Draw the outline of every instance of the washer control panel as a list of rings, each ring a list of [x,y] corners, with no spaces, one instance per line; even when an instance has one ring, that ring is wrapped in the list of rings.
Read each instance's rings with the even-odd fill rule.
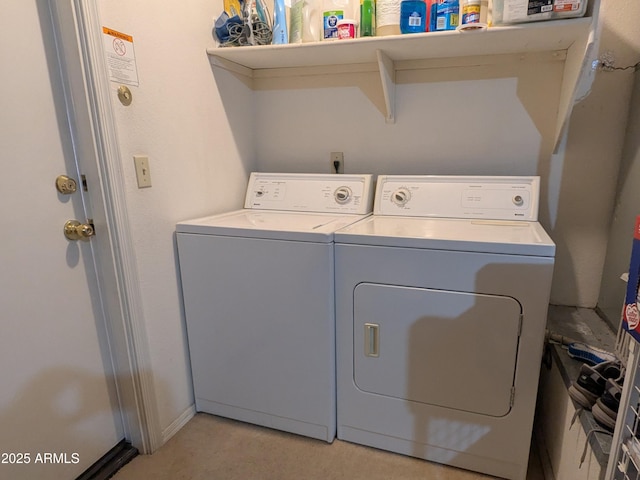
[[[491,176],[380,176],[377,183],[374,210],[375,215],[395,215],[425,217],[466,218],[477,218],[495,220],[512,220],[537,221],[539,197],[539,177]]]
[[[303,212],[365,214],[372,212],[373,200],[373,189],[374,185],[372,175],[297,174],[255,173],[251,174],[245,199],[245,208],[267,210],[298,211]]]

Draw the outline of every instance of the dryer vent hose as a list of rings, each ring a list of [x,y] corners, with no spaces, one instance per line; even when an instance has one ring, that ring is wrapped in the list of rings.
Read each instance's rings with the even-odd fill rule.
[[[563,336],[550,331],[551,330],[545,329],[545,343],[555,343],[563,345],[568,345],[572,343],[577,343],[578,341],[569,337]]]

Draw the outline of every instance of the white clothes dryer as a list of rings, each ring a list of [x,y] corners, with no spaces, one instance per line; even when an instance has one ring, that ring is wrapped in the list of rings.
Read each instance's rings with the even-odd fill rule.
[[[525,480],[555,251],[555,245],[538,222],[539,177],[389,176],[380,176],[376,188],[374,215],[340,230],[335,234],[337,351],[338,438],[357,443],[506,478]]]
[[[251,173],[243,210],[182,222],[177,225],[177,242],[196,406],[196,410],[332,442],[336,431],[334,269],[333,231],[370,215],[373,201],[373,183],[370,175],[339,175]]]

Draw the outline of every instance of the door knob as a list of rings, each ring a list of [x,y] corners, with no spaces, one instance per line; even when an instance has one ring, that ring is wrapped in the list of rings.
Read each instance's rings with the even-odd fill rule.
[[[89,223],[85,223],[83,224],[76,220],[70,220],[65,223],[64,228],[64,233],[66,238],[70,240],[89,240],[89,238],[95,235],[95,231],[93,226]]]

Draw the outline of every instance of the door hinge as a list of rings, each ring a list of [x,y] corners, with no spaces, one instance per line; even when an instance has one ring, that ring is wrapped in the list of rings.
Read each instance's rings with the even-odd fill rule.
[[[510,398],[510,403],[509,408],[513,407],[515,399],[515,386],[513,386],[511,387]]]
[[[88,186],[86,177],[83,173],[81,176],[81,180],[83,191],[86,192],[88,191]]]

